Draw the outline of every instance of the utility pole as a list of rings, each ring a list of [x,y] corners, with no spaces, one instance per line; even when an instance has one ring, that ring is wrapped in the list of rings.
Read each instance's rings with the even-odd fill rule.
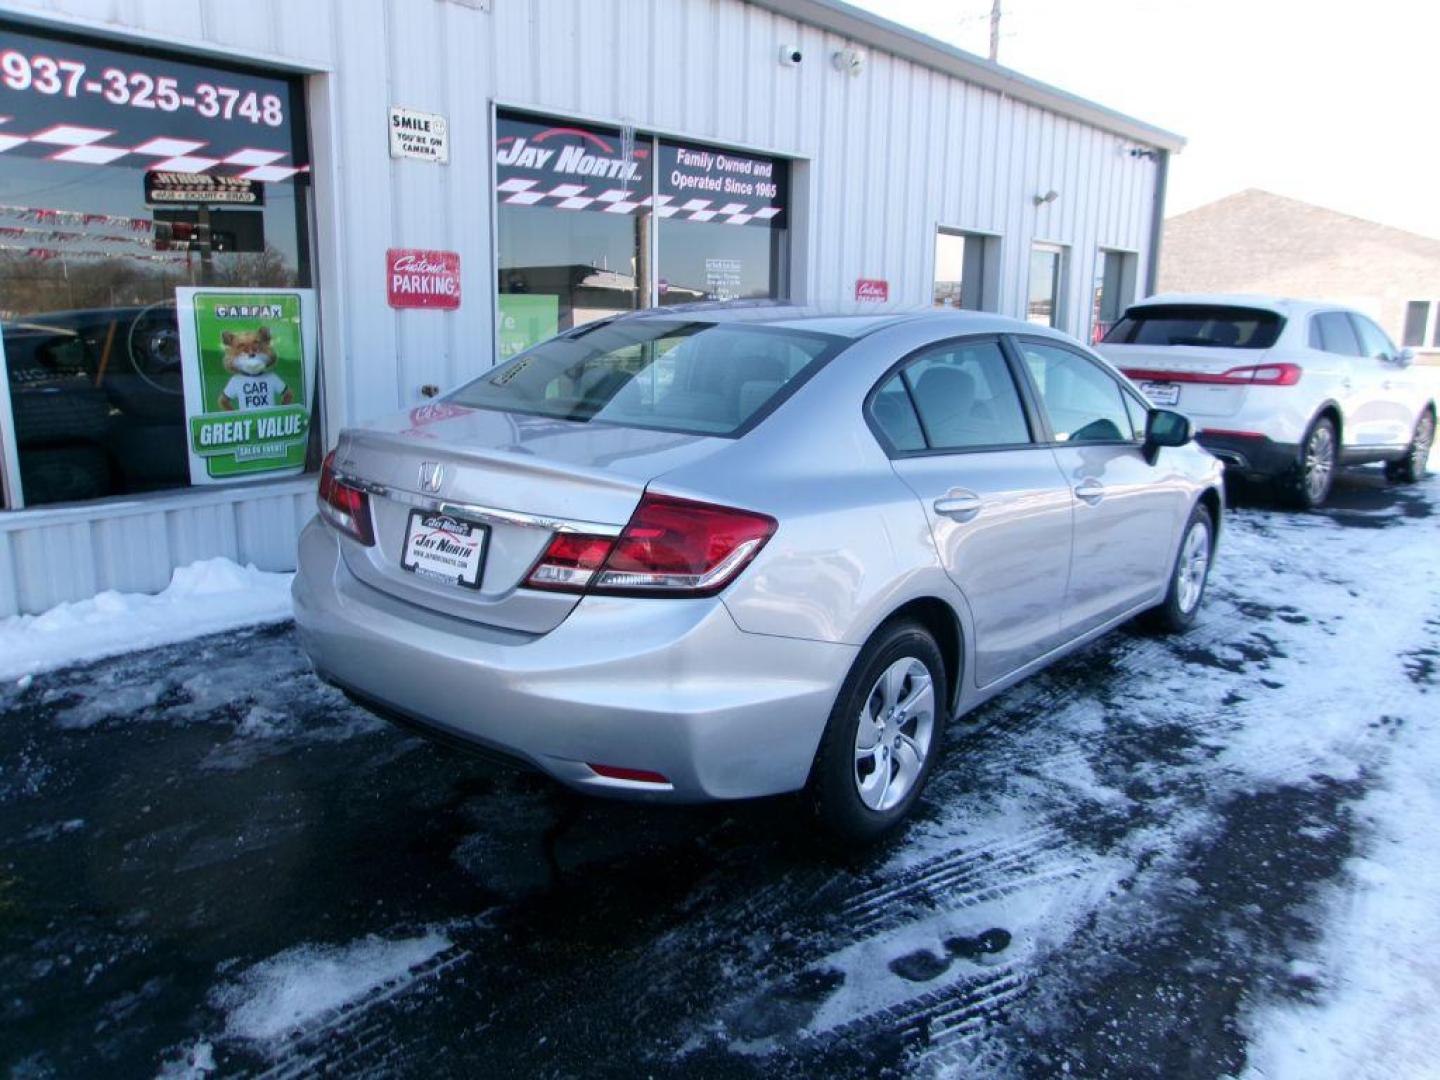
[[[990,19],[989,59],[993,62],[998,62],[998,52],[1002,11],[1002,0],[992,0]]]

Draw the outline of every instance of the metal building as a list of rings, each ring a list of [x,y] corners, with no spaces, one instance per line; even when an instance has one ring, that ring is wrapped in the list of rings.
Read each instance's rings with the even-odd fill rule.
[[[0,298],[6,378],[0,379],[0,615],[37,611],[105,589],[158,591],[176,566],[217,554],[276,570],[292,568],[294,537],[313,507],[314,468],[341,426],[408,407],[423,426],[435,390],[456,384],[551,332],[616,310],[704,298],[786,296],[823,305],[951,303],[1035,319],[1087,339],[1153,282],[1168,160],[1180,138],[830,0],[11,0],[0,4]]]

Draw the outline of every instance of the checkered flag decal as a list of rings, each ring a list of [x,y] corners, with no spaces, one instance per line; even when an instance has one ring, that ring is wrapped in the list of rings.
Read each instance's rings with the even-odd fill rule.
[[[25,146],[56,148],[46,156],[50,160],[89,165],[111,164],[134,158],[129,164],[142,165],[146,170],[194,174],[203,173],[219,166],[243,170],[235,174],[241,179],[268,182],[283,181],[308,170],[308,166],[297,166],[284,162],[287,152],[256,148],[242,148],[219,158],[202,153],[209,144],[200,140],[156,136],[136,146],[118,146],[107,142],[117,131],[67,124],[57,124],[27,136],[0,130],[0,154]]]
[[[727,224],[743,225],[755,221],[767,221],[782,212],[780,207],[731,201],[721,204],[713,200],[698,198],[678,202],[674,196],[663,194],[636,198],[637,193],[620,189],[601,190],[580,184],[564,183],[547,190],[541,189],[541,182],[535,179],[511,178],[500,182],[498,189],[501,203],[522,206],[544,205],[567,210],[594,210],[627,215],[652,206],[657,217],[697,221],[716,221]]]

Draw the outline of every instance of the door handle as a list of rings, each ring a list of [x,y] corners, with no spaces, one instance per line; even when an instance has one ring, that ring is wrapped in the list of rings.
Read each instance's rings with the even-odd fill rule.
[[[1104,484],[1092,478],[1088,478],[1073,489],[1075,496],[1090,505],[1098,504],[1103,498],[1105,493]]]
[[[935,500],[933,507],[936,513],[962,522],[970,520],[976,516],[982,508],[982,500],[974,493],[955,493]]]

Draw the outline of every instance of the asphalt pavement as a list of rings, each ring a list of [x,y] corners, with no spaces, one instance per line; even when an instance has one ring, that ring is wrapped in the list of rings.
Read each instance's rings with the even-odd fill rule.
[[[1387,657],[1345,677],[1374,688],[1375,709],[1345,705],[1353,729],[1323,743],[1266,739],[1325,706],[1310,684],[1322,667],[1346,664],[1354,614],[1377,602],[1371,583],[1399,538],[1440,551],[1440,484],[1397,490],[1368,471],[1347,476],[1326,512],[1299,516],[1244,497],[1228,520],[1206,613],[1188,636],[1159,640],[1126,628],[1014,689],[955,727],[915,823],[893,843],[871,851],[836,852],[817,846],[794,799],[675,810],[600,802],[428,743],[371,717],[311,676],[288,623],[225,634],[48,674],[0,691],[0,1068],[13,1076],[296,1075],[797,1076],[954,1075],[1219,1077],[1246,1067],[1245,1009],[1257,999],[1313,999],[1319,988],[1290,962],[1298,944],[1316,939],[1311,902],[1362,842],[1351,808],[1383,772],[1388,735],[1427,703],[1440,657],[1440,621],[1406,618]]]

